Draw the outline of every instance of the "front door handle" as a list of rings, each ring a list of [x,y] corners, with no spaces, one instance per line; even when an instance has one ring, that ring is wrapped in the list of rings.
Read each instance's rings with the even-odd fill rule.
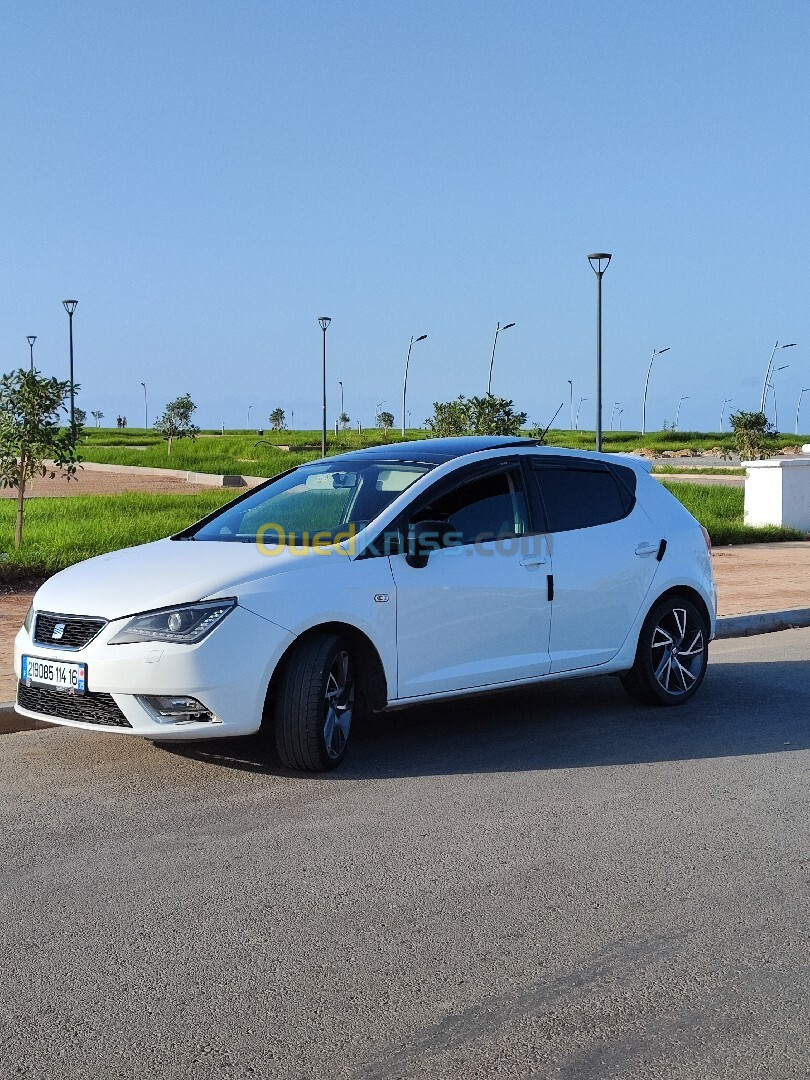
[[[521,566],[527,569],[533,569],[538,567],[547,563],[548,559],[545,555],[539,555],[527,557],[521,560]]]
[[[636,546],[635,553],[640,556],[648,556],[657,554],[660,544],[658,543],[649,543],[643,542]]]

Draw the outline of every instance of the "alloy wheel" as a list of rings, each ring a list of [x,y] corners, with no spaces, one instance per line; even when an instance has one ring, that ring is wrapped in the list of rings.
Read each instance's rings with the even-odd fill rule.
[[[669,695],[678,696],[688,693],[700,677],[704,661],[705,643],[703,625],[684,607],[672,607],[660,618],[653,632],[651,644],[651,656],[654,675],[661,688]]]
[[[336,654],[328,672],[324,697],[325,711],[325,718],[323,731],[325,748],[329,757],[335,759],[340,757],[347,742],[352,720],[354,701],[354,682],[349,653],[341,649]]]

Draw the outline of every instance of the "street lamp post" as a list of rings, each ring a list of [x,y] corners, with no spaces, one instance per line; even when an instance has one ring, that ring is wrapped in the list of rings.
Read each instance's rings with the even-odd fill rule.
[[[614,422],[614,417],[617,409],[620,409],[621,402],[615,402],[611,414],[611,419],[610,421],[611,431],[613,430]]]
[[[514,326],[515,322],[513,322],[502,326],[498,322],[496,329],[493,344],[489,369],[489,374],[487,394],[491,395],[491,386],[495,352],[499,333]]]
[[[646,435],[646,409],[647,391],[652,367],[655,357],[669,351],[669,347],[659,350],[654,349],[651,356],[646,377],[643,397],[642,414],[642,424],[641,433]]]
[[[339,380],[340,391],[341,395],[341,410],[340,408],[341,417],[344,413],[344,389],[343,382]]]
[[[249,430],[250,426],[250,413],[252,409],[253,405],[249,405],[247,409],[247,427]]]
[[[419,342],[425,340],[428,336],[424,334],[418,337],[411,337],[406,359],[406,363],[404,373],[402,403],[402,416],[401,435],[404,441],[406,434],[406,401],[407,381],[410,357],[412,346],[415,342]]]
[[[144,395],[145,422],[145,429],[149,430],[148,429],[148,412],[147,391],[146,384],[142,380],[141,385],[143,387]]]
[[[796,343],[788,343],[781,346],[777,340],[772,350],[765,376],[760,403],[760,412],[765,413],[767,393],[772,372],[775,353],[778,349],[782,349],[795,347]]]
[[[581,406],[583,402],[588,400],[588,397],[580,397],[576,412],[575,422],[574,427],[575,430],[578,430],[578,423]]]
[[[684,395],[680,397],[678,405],[676,412],[674,427],[677,431],[678,426],[681,407],[683,401],[689,399],[690,395]]]
[[[323,316],[318,318],[323,334],[322,386],[322,435],[321,444],[322,456],[326,457],[326,433],[327,411],[326,382],[326,332],[331,321],[330,317]]]
[[[569,431],[574,429],[573,399],[573,380],[567,380],[569,387],[569,414],[570,426]]]
[[[69,373],[70,381],[70,421],[71,431],[75,436],[75,413],[74,390],[74,356],[73,343],[72,320],[78,301],[77,300],[63,300],[63,305],[69,317],[69,347],[70,369]]]
[[[778,432],[778,409],[775,385],[775,376],[777,372],[787,369],[790,365],[782,365],[773,369],[772,368],[771,376],[772,380],[768,385],[772,391],[774,403],[774,411],[775,415],[774,420],[774,427]]]
[[[796,435],[800,434],[799,433],[799,416],[802,399],[804,393],[810,391],[810,387],[806,388],[803,388],[800,392],[797,405],[796,418]]]
[[[730,403],[734,399],[730,398],[725,399],[721,408],[720,421],[720,431],[722,434],[723,428],[723,421],[726,405]]]
[[[33,374],[34,369],[33,354],[33,345],[37,339],[36,335],[27,335],[27,341],[29,345],[30,351],[30,369]]]
[[[608,253],[593,253],[588,256],[588,260],[597,277],[597,345],[596,368],[596,451],[600,452],[602,448],[602,358],[601,354],[602,336],[602,277],[611,260],[612,255]]]

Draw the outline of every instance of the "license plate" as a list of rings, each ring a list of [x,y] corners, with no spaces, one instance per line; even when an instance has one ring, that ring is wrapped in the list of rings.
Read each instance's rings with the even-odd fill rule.
[[[22,656],[21,681],[27,685],[43,686],[66,691],[71,694],[84,695],[86,690],[86,665],[82,663],[74,663],[44,659],[35,657]]]

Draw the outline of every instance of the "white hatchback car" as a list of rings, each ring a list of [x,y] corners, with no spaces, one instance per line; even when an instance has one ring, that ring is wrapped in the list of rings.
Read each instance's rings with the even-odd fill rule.
[[[527,439],[474,437],[423,441],[370,448],[303,465],[269,480],[172,538],[90,559],[53,576],[39,589],[15,644],[19,713],[59,724],[174,741],[245,735],[267,729],[284,764],[299,770],[330,770],[343,759],[353,718],[358,712],[542,681],[609,673],[620,675],[627,690],[642,702],[671,706],[688,701],[703,681],[715,621],[716,595],[707,533],[652,476],[644,460],[537,446]]]

